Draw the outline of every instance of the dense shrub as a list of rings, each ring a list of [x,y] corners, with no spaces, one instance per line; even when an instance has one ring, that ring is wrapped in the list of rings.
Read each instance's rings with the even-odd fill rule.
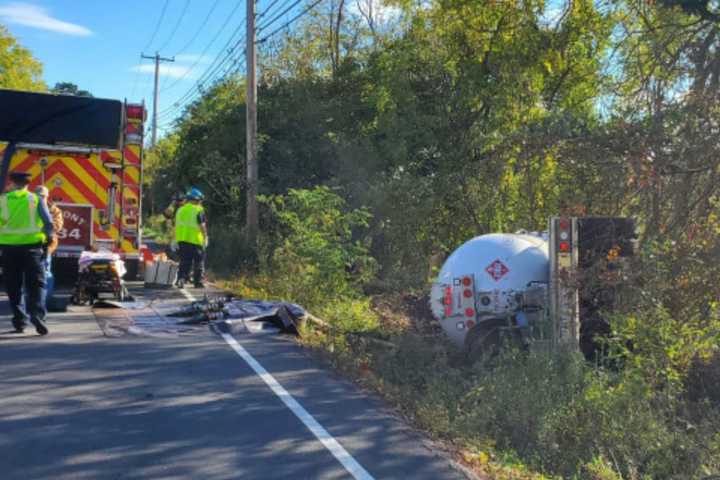
[[[350,210],[342,197],[328,188],[319,186],[311,190],[290,190],[287,194],[261,198],[262,202],[268,207],[277,227],[266,243],[266,252],[262,266],[273,278],[276,294],[301,302],[309,308],[321,307],[334,299],[357,296],[361,284],[374,276],[375,264],[360,234],[361,230],[366,227],[371,216],[365,208]]]

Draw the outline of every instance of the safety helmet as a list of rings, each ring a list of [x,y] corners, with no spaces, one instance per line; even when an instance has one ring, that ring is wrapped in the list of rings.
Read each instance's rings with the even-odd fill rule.
[[[190,200],[202,200],[204,197],[203,193],[198,189],[196,188],[191,188],[188,193],[186,197]]]

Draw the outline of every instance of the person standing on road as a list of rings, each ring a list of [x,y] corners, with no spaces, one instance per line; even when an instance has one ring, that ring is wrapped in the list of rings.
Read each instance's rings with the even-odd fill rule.
[[[59,207],[52,202],[49,197],[49,191],[47,187],[43,186],[38,186],[35,191],[39,198],[46,203],[51,219],[53,226],[54,232],[60,232],[64,226],[63,214]],[[44,259],[44,264],[46,275],[46,305],[50,300],[54,292],[54,278],[51,270],[52,262],[52,256],[57,249],[59,242],[57,236],[54,236],[52,240],[48,242],[47,248]]]
[[[46,204],[36,195],[28,191],[31,174],[24,172],[12,172],[9,177],[12,183],[11,192],[0,195],[0,248],[3,252],[2,261],[4,279],[13,315],[12,322],[16,332],[23,333],[28,318],[35,327],[38,334],[46,335],[48,330],[44,322],[46,314],[45,295],[46,282],[43,261],[44,247],[55,238],[53,224]],[[28,304],[23,307],[22,295],[24,285],[28,295]]]
[[[177,286],[182,289],[186,281],[189,281],[189,276],[192,268],[194,288],[203,288],[203,275],[205,251],[209,242],[207,230],[207,221],[204,210],[201,204],[204,196],[200,190],[193,187],[187,195],[188,203],[179,208],[175,217],[175,240],[178,244],[180,259]]]
[[[177,212],[181,207],[187,203],[187,194],[180,192],[175,194],[171,203],[162,213],[166,220],[166,227],[170,232],[174,228],[175,220]],[[178,247],[176,240],[175,241],[174,235],[170,245],[170,250],[173,254],[177,253]]]

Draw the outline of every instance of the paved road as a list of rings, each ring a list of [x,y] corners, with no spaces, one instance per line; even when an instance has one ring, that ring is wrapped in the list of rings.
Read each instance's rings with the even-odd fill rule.
[[[224,338],[206,329],[164,338],[141,336],[104,337],[89,309],[75,307],[72,312],[50,317],[50,335],[44,338],[32,334],[12,335],[5,301],[0,333],[0,477],[4,479],[309,479],[368,478],[457,479],[465,476],[425,445],[420,437],[387,412],[381,403],[322,367],[286,336],[262,334],[240,334]]]

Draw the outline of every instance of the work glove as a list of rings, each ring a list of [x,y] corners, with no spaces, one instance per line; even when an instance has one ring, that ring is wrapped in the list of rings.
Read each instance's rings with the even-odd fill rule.
[[[178,245],[176,240],[172,240],[170,245],[170,249],[172,252],[176,252],[178,249]]]
[[[209,238],[206,236],[204,239],[204,249],[207,249],[209,244]]]

